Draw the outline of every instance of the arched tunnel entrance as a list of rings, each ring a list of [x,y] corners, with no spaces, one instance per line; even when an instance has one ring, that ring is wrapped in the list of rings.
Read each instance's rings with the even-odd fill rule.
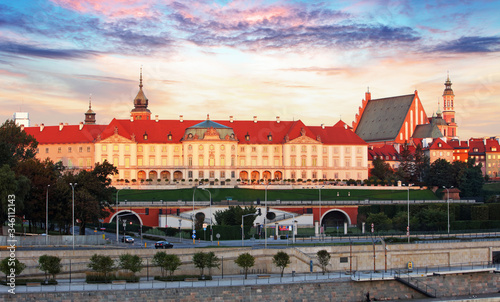
[[[131,224],[142,225],[142,221],[138,215],[138,214],[132,211],[128,210],[123,210],[118,212],[120,226],[121,228],[123,223],[125,220],[127,225],[129,225],[131,221],[133,223]],[[111,223],[116,222],[116,217],[117,215],[116,212],[110,221]]]
[[[335,209],[327,212],[328,213],[323,214],[320,225],[327,227],[335,227],[343,228],[345,222],[347,222],[348,226],[351,225],[351,221],[349,216],[343,211],[336,209]]]

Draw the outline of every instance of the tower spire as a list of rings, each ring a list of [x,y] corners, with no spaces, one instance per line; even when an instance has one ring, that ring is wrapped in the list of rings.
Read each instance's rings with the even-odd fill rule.
[[[96,113],[92,110],[91,106],[91,102],[92,94],[90,94],[89,97],[89,108],[87,112],[85,114],[85,124],[96,124]]]
[[[89,110],[91,110],[91,102],[92,94],[90,94],[89,97]]]
[[[143,86],[142,81],[142,66],[141,64],[140,73],[140,83],[139,86],[141,90]]]

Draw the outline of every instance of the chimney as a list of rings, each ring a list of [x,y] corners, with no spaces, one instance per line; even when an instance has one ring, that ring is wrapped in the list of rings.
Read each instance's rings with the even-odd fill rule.
[[[276,116],[276,122],[279,123],[280,123],[280,117],[278,116]]]
[[[82,123],[81,121],[79,124],[79,130],[82,130],[84,125],[83,121]]]
[[[366,93],[365,91],[365,101],[370,101],[371,99],[371,94],[369,90],[369,86]]]
[[[255,116],[253,117],[254,121],[253,119],[254,123],[257,123],[257,116]]]
[[[42,124],[44,123],[40,124],[40,131],[43,131],[44,127],[44,124]]]
[[[59,126],[59,131],[61,131],[62,130],[64,126],[63,123],[60,123]]]
[[[183,115],[180,115],[179,118],[179,120],[182,124],[183,120]]]
[[[20,127],[21,131],[24,131],[24,124],[21,124]]]
[[[132,122],[134,121],[134,117],[132,115],[130,118],[131,123]]]
[[[233,116],[229,116],[229,119],[230,123],[233,123],[234,119],[233,121]]]
[[[68,126],[68,123],[64,123],[65,126]]]
[[[155,115],[155,122],[158,122],[159,120],[159,115]]]
[[[325,125],[323,124],[321,124],[321,128],[324,129],[325,129]]]
[[[347,130],[348,129],[348,125],[346,124],[344,124],[344,128]]]

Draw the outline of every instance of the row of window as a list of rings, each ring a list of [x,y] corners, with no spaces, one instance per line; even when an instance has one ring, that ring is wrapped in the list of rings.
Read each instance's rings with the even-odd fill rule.
[[[90,152],[91,152],[91,148],[92,147],[88,146],[85,148],[81,146],[77,148],[78,152],[79,153],[83,153],[85,149],[87,153]],[[69,153],[73,153],[73,147],[67,147],[67,152]],[[58,153],[62,153],[62,147],[57,147],[57,151]],[[45,152],[47,155],[50,151],[50,148],[48,147],[45,148]],[[39,152],[39,150],[36,151]],[[75,149],[76,151],[76,146]]]

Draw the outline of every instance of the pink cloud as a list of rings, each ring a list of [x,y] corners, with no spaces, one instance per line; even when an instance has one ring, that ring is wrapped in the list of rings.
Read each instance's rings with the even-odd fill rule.
[[[143,2],[145,1],[129,0],[82,0],[78,1],[70,0],[50,0],[56,4],[67,9],[69,9],[83,13],[95,13],[114,18],[127,17],[147,17],[151,16],[150,4]]]

